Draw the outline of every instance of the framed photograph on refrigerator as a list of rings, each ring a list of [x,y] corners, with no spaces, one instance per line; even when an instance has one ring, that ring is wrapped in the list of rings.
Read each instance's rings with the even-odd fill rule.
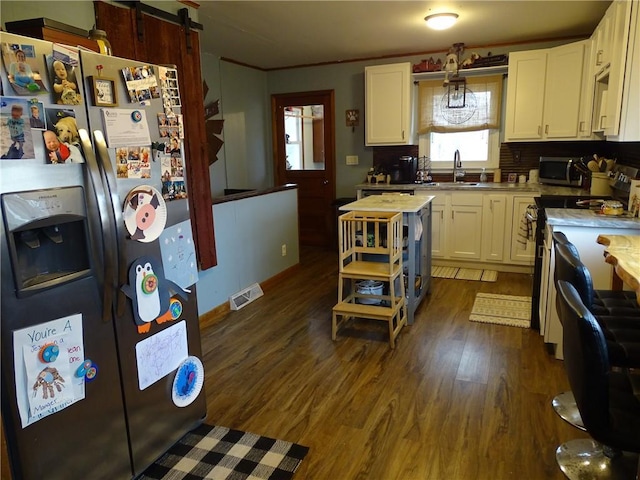
[[[118,106],[117,97],[117,93],[114,79],[112,79],[101,77],[90,76],[88,77],[91,87],[92,101],[95,106],[113,107]]]

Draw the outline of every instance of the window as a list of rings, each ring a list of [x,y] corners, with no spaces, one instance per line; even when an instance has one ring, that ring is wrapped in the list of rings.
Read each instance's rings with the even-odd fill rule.
[[[284,123],[287,170],[324,170],[324,105],[306,105],[304,106],[286,106],[284,112]]]
[[[287,169],[292,169],[297,170],[301,169],[302,163],[302,127],[303,109],[299,107],[288,107],[284,114],[286,154]]]
[[[433,170],[440,168],[451,169],[455,150],[459,150],[464,168],[497,168],[499,163],[499,142],[500,116],[503,79],[501,75],[484,77],[466,78],[466,85],[459,85],[458,90],[444,86],[441,80],[419,82],[419,156],[429,156]],[[464,94],[463,99],[460,93],[461,89]]]
[[[427,156],[431,161],[432,170],[445,169],[451,169],[453,164],[453,158],[455,150],[459,150],[463,165],[466,169],[499,168],[499,129],[487,129],[474,132],[428,133],[419,136],[419,156]]]

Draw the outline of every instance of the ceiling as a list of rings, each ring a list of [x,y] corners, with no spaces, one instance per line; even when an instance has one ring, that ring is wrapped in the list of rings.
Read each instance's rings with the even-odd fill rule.
[[[358,1],[324,0],[273,1],[269,0],[235,0],[231,1],[201,0],[197,19],[204,27],[201,37],[201,50],[246,65],[266,70],[323,63],[429,53],[445,52],[454,43],[463,42],[467,48],[493,47],[506,44],[590,35],[611,2],[610,0],[501,0],[496,1],[470,0],[437,2],[427,1],[408,1],[362,0]],[[439,32],[428,29],[423,20],[427,14],[451,11],[459,14],[459,21],[451,29]],[[505,53],[496,48],[494,54]]]

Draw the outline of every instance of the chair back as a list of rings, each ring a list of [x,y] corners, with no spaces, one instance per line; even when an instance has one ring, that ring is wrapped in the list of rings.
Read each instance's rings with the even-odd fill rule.
[[[609,384],[610,366],[605,337],[599,325],[593,316],[583,303],[577,290],[568,281],[560,280],[557,286],[558,295],[563,328],[563,340],[564,366],[575,400],[586,430],[597,440],[601,433],[609,430]]]
[[[575,253],[573,245],[559,244],[554,245],[555,251],[555,265],[554,276],[556,283],[561,280],[571,283],[578,292],[582,301],[587,307],[591,307],[594,302],[593,284],[590,272]]]
[[[580,259],[579,254],[577,249],[574,244],[570,242],[564,233],[559,231],[554,231],[552,234],[552,238],[554,247],[558,244],[567,245],[575,256]]]

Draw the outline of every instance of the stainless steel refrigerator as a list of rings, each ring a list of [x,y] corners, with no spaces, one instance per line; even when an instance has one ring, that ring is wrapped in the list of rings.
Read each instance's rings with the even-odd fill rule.
[[[179,91],[181,85],[174,69],[89,52],[2,32],[2,93],[0,109],[0,180],[1,210],[0,235],[1,273],[2,417],[12,473],[16,479],[115,479],[136,477],[188,431],[204,421],[206,410],[195,285],[197,274],[189,216],[184,161]]]

